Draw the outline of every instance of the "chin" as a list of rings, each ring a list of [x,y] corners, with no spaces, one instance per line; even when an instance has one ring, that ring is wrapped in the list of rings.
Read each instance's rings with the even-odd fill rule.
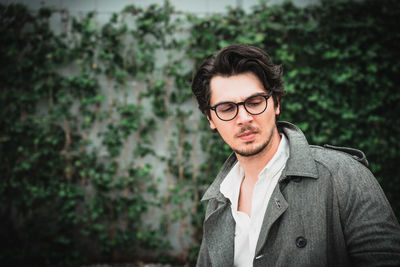
[[[234,152],[239,155],[245,157],[251,157],[259,154],[267,147],[268,143],[266,143],[262,145],[261,146],[250,149],[243,150],[239,149],[234,149]]]

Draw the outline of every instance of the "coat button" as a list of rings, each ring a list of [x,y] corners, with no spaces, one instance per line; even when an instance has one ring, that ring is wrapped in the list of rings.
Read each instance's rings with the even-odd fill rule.
[[[297,237],[296,241],[296,245],[298,248],[302,248],[306,246],[307,243],[307,239],[302,236],[298,237]]]
[[[275,202],[278,209],[282,208],[281,207],[281,204],[279,199],[275,198]]]

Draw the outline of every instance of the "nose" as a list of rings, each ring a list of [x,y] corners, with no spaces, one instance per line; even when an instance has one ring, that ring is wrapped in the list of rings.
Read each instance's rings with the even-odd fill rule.
[[[248,113],[244,107],[244,105],[239,105],[238,108],[237,120],[236,120],[238,124],[242,124],[251,121],[253,119],[252,115]]]

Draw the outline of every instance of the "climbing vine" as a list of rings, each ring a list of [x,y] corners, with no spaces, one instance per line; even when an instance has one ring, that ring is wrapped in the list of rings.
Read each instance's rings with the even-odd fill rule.
[[[363,150],[371,163],[371,169],[383,187],[396,213],[400,214],[400,189],[397,138],[400,134],[398,85],[400,34],[395,30],[400,10],[398,0],[375,1],[323,0],[319,5],[300,8],[289,2],[272,6],[262,1],[249,12],[236,8],[228,8],[225,13],[202,16],[176,11],[168,2],[141,8],[131,5],[112,15],[106,23],[100,24],[94,11],[80,17],[72,17],[67,10],[56,10],[44,7],[34,14],[21,4],[0,5],[0,61],[0,99],[1,103],[0,164],[0,211],[2,246],[0,262],[10,265],[36,264],[41,265],[74,265],[95,262],[116,262],[146,260],[180,263],[194,263],[201,240],[204,205],[199,200],[231,151],[218,136],[210,131],[207,121],[200,115],[190,89],[192,73],[206,56],[229,44],[247,43],[259,46],[270,54],[274,62],[283,65],[287,95],[284,99],[281,119],[291,121],[303,129],[310,143],[352,146]],[[60,32],[56,33],[50,28],[50,19],[58,11],[61,23]]]

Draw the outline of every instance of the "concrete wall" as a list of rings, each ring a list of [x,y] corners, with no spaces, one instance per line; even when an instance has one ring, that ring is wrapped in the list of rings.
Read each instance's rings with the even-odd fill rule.
[[[43,5],[52,6],[61,9],[68,9],[71,14],[84,13],[95,10],[100,14],[109,14],[113,12],[121,11],[125,6],[133,4],[139,6],[144,7],[155,3],[162,4],[164,0],[89,0],[0,0],[0,3],[23,3],[33,10],[37,10]],[[240,6],[244,8],[247,11],[251,10],[251,7],[260,2],[260,0],[171,0],[169,1],[177,10],[191,12],[198,14],[207,14],[215,12],[224,12],[227,6],[235,7]],[[301,6],[318,3],[320,0],[292,0],[296,5]],[[285,0],[268,0],[270,4],[282,3]]]

